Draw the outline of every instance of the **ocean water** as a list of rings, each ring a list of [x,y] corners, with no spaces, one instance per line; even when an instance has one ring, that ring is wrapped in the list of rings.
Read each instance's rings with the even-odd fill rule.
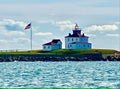
[[[11,87],[27,88],[31,87],[36,88],[54,88],[52,87],[61,88],[102,88],[120,88],[120,62],[102,62],[98,61],[100,62],[1,62],[0,65],[0,87],[4,88]]]

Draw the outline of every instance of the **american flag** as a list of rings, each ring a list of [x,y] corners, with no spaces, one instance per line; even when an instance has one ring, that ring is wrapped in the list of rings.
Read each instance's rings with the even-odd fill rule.
[[[31,23],[30,23],[24,28],[26,29],[30,29],[31,27]]]

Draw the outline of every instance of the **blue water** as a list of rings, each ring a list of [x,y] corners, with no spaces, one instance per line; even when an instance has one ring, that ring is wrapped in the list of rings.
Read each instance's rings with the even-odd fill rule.
[[[0,87],[31,87],[50,88],[55,87],[60,88],[58,87],[65,88],[70,88],[68,87],[77,88],[96,88],[105,87],[116,88],[120,88],[120,62],[1,62],[0,65]]]

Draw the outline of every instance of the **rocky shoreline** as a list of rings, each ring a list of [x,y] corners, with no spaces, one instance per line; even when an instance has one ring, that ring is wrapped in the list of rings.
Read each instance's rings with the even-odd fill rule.
[[[25,62],[34,61],[47,61],[45,62],[50,61],[120,61],[120,55],[119,57],[109,56],[103,57],[102,54],[89,54],[75,55],[61,55],[53,54],[55,55],[51,54],[53,55],[49,54],[1,54],[0,57],[0,62],[7,62],[22,61],[27,61]]]

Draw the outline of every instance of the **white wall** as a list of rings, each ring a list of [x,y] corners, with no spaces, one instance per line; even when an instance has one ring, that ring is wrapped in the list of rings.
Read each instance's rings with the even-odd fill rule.
[[[68,49],[68,44],[74,42],[80,42],[79,38],[80,39],[79,37],[68,37],[66,38],[65,39],[65,48]]]
[[[62,49],[62,43],[60,42],[61,43],[50,45],[43,45],[43,51],[49,51],[58,49]]]
[[[56,48],[61,49],[62,49],[62,42],[60,41],[57,43],[58,47]]]
[[[65,48],[68,49],[69,49],[68,46],[69,43],[76,42],[88,42],[88,38],[86,37],[68,37],[66,38],[65,39]]]
[[[89,44],[69,44],[68,49],[91,49],[91,43],[87,43]]]
[[[52,48],[51,45],[43,45],[43,51],[51,51]]]
[[[88,38],[86,37],[81,37],[79,38],[80,42],[88,42]]]

